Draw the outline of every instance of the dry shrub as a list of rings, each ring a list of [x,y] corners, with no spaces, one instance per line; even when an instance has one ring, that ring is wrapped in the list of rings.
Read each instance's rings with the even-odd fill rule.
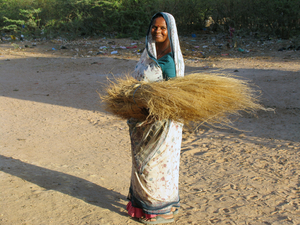
[[[168,81],[154,82],[139,82],[133,78],[129,77],[116,79],[116,82],[110,82],[110,84],[106,89],[107,95],[100,96],[105,106],[105,110],[114,114],[124,119],[135,118],[150,121],[154,119],[160,120],[167,119],[185,123],[192,122],[221,123],[223,124],[229,122],[228,115],[237,114],[242,111],[252,113],[259,109],[266,110],[263,106],[259,104],[254,89],[251,88],[247,82],[242,80],[220,74],[201,74],[188,75],[182,78],[172,79]]]

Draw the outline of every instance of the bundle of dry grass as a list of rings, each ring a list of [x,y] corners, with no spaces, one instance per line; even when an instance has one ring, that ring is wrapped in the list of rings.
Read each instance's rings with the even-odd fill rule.
[[[116,82],[112,82],[106,89],[108,95],[100,96],[105,105],[106,110],[124,119],[135,118],[142,120],[150,120],[155,119],[159,120],[166,119],[171,119],[180,122],[187,123],[192,121],[196,122],[219,123],[227,123],[229,114],[238,114],[240,111],[253,112],[260,109],[265,109],[258,102],[253,89],[244,81],[230,77],[225,76],[221,74],[217,75],[213,74],[193,74],[184,77],[160,82],[139,82],[134,79],[129,77],[116,79]]]

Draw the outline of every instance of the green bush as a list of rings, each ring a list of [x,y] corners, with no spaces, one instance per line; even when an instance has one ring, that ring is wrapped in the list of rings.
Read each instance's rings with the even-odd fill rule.
[[[242,29],[254,32],[265,32],[265,33],[277,35],[283,38],[287,38],[299,31],[300,19],[300,5],[298,0],[275,0],[271,1],[263,0],[215,0],[212,6],[211,16],[216,24],[215,28],[222,27],[226,29],[233,27],[237,29]]]
[[[179,32],[189,34],[200,31],[205,27],[207,19],[211,18],[214,24],[212,28],[217,31],[219,30],[227,32],[230,27],[247,32],[263,32],[269,34],[276,35],[283,38],[288,38],[300,32],[300,7],[299,0],[275,0],[271,1],[263,0],[153,0],[0,0],[0,29],[5,32],[23,33],[35,37],[39,36],[48,38],[52,38],[64,35],[69,38],[76,38],[79,36],[110,35],[113,37],[127,37],[138,38],[145,35],[148,28],[149,21],[153,14],[160,11],[170,12],[176,19]],[[21,27],[25,24],[25,28]]]

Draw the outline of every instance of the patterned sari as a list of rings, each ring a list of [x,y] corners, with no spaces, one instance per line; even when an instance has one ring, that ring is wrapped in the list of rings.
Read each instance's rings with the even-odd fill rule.
[[[131,141],[132,155],[132,167],[131,184],[128,198],[130,201],[127,206],[128,214],[133,217],[141,217],[152,218],[159,214],[165,214],[170,212],[172,207],[179,207],[179,192],[178,188],[179,178],[179,168],[182,132],[182,124],[168,120],[156,121],[150,124],[146,124],[133,118],[128,120]],[[157,62],[155,43],[152,39],[151,30],[152,18],[146,39],[146,48],[141,57],[135,69],[134,76],[137,80],[142,80],[151,82],[162,81],[163,77],[162,71]],[[184,62],[180,48],[176,25],[174,17],[170,14],[166,13],[160,13],[166,21],[170,43],[176,70],[176,77],[184,76]]]

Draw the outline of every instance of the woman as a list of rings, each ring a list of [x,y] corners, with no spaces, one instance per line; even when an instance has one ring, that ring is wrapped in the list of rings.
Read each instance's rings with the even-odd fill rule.
[[[179,194],[178,190],[180,154],[182,134],[182,125],[169,120],[157,121],[149,124],[132,118],[128,122],[130,134],[132,150],[132,169],[131,184],[128,198],[130,201],[127,206],[128,214],[133,217],[140,218],[141,222],[147,224],[168,223],[174,221],[174,214],[178,213],[179,207]],[[146,39],[146,48],[141,57],[135,69],[134,76],[137,80],[142,80],[151,82],[166,80],[177,77],[184,76],[184,62],[180,48],[176,25],[174,17],[170,14],[161,12],[156,14],[152,19],[148,31]]]

